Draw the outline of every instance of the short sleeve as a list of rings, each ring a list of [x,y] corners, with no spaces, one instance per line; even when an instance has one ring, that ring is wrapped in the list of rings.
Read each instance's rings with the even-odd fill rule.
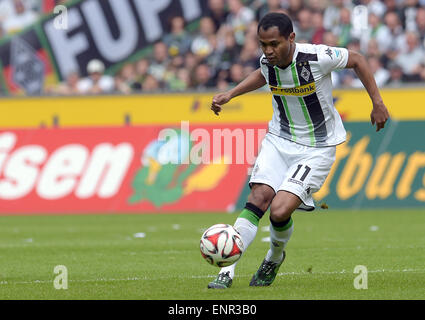
[[[349,52],[346,48],[336,47],[331,47],[324,45],[320,45],[318,56],[319,64],[321,69],[324,74],[328,74],[332,71],[345,68],[347,64]]]
[[[266,69],[268,69],[265,67],[267,64],[268,63],[266,58],[265,57],[264,53],[260,58],[259,60],[260,64],[260,70],[262,75],[266,80],[267,82],[268,76]]]

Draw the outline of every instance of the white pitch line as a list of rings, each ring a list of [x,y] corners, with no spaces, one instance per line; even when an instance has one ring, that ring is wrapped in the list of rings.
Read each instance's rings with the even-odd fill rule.
[[[353,272],[348,270],[342,269],[344,270],[339,271],[319,272],[313,272],[315,271],[310,272],[306,271],[294,272],[283,272],[276,274],[280,276],[291,275],[316,275],[339,274],[353,274]],[[425,269],[404,269],[400,270],[384,269],[380,269],[376,270],[368,270],[368,273],[395,273],[410,272],[425,273]],[[206,276],[191,276],[191,278],[214,278],[217,276],[215,275],[210,275]],[[250,277],[253,275],[236,275],[236,277]]]
[[[105,282],[128,281],[149,281],[169,279],[173,279],[176,277],[159,277],[157,278],[149,277],[142,277],[114,278],[83,279],[72,280],[71,278],[67,281],[77,283],[98,282]],[[292,275],[298,276],[309,275],[318,275],[341,274],[351,274],[354,272],[344,269],[340,271],[318,272],[309,272],[305,271],[295,272],[284,272],[278,273],[279,276]],[[410,268],[406,269],[397,270],[391,269],[385,269],[369,270],[368,273],[401,273],[405,272],[420,273],[425,273],[425,269],[413,269]],[[0,281],[0,285],[5,285],[38,284],[53,283],[53,280],[44,280],[22,281],[11,281],[3,280],[5,281]],[[186,276],[188,277],[180,276],[176,278],[180,279],[202,279],[215,278],[217,275],[198,275],[196,276]],[[236,275],[237,278],[247,278],[252,276],[251,274],[249,275]]]

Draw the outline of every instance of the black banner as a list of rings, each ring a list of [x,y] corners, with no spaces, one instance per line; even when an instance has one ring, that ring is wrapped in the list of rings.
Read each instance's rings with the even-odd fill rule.
[[[107,69],[125,61],[162,38],[168,31],[170,19],[175,16],[182,16],[187,23],[197,20],[205,13],[208,0],[81,0],[73,3],[67,8],[44,18],[28,30],[14,36],[0,44],[0,60],[2,71],[0,82],[4,86],[3,90],[12,93],[23,92],[29,94],[39,94],[46,82],[49,72],[56,77],[50,82],[64,79],[70,73],[76,71],[82,76],[86,76],[86,66],[91,59],[98,59],[103,61]],[[21,53],[18,57],[13,58],[17,51]],[[25,81],[21,79],[30,77],[31,81]]]

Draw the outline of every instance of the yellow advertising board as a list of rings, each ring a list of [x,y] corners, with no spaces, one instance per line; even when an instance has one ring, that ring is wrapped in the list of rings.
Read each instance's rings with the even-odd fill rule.
[[[177,123],[183,120],[195,123],[251,123],[266,122],[270,120],[272,115],[272,95],[268,92],[259,91],[235,98],[223,108],[223,112],[218,116],[212,113],[210,106],[213,93],[162,94],[152,95],[133,95],[58,97],[6,98],[0,99],[0,128],[52,126],[54,124],[64,127],[99,126],[120,126],[124,124],[158,124]],[[425,109],[423,105],[425,98],[425,89],[385,89],[381,91],[385,103],[390,111],[391,117],[396,120],[404,121],[425,119]],[[334,90],[334,102],[336,107],[345,121],[369,121],[372,105],[366,90]]]

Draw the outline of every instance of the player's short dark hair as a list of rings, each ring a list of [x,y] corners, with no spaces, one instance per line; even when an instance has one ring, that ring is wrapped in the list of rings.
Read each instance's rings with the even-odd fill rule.
[[[293,25],[291,20],[286,14],[282,13],[268,13],[259,21],[257,32],[259,32],[261,28],[266,31],[270,28],[273,27],[278,27],[281,36],[285,37],[287,39],[289,36],[293,31]]]

